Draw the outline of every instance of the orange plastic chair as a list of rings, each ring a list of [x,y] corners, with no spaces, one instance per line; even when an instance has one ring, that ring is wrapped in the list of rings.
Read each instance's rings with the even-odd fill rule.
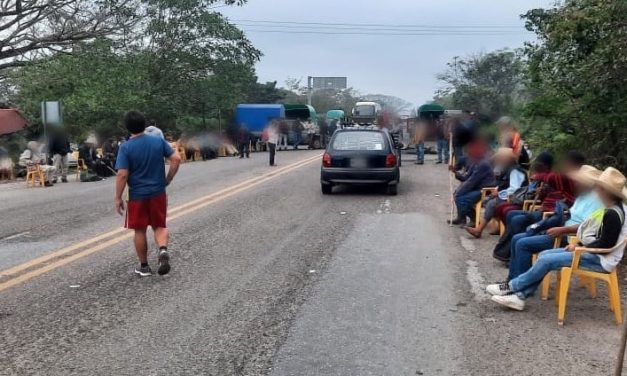
[[[27,188],[34,187],[38,185],[43,187],[45,183],[45,175],[39,164],[36,164],[27,166],[27,170],[26,181]]]

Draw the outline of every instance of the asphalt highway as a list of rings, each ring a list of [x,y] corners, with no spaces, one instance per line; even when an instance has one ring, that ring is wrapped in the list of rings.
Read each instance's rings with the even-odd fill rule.
[[[531,299],[526,312],[508,312],[490,302],[482,291],[486,283],[503,279],[506,270],[489,256],[495,239],[470,240],[462,230],[444,224],[449,214],[449,177],[444,166],[428,161],[423,167],[412,164],[411,155],[405,155],[398,197],[365,188],[341,188],[332,196],[322,196],[319,185],[320,151],[278,152],[278,167],[268,167],[266,154],[253,154],[251,160],[230,158],[184,164],[169,191],[172,273],[140,279],[132,273],[136,261],[128,233],[120,228],[123,220],[113,212],[113,179],[92,183],[71,182],[50,188],[25,189],[23,183],[0,184],[0,375],[496,375],[607,375],[612,371],[620,332],[608,307],[605,287],[600,288],[598,299],[590,299],[582,289],[572,288],[565,327],[558,327],[554,302]],[[150,260],[157,263],[153,245]]]

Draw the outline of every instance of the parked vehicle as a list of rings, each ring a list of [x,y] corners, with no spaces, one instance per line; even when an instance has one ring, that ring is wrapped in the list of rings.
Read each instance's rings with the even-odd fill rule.
[[[363,125],[368,124],[376,124],[376,121],[382,110],[382,106],[378,103],[374,102],[357,102],[351,112],[353,122]]]
[[[345,184],[355,184],[378,185],[386,188],[388,194],[397,195],[397,185],[400,179],[400,170],[399,166],[400,156],[388,131],[372,127],[362,127],[358,126],[337,130],[331,139],[322,160],[321,173],[321,189],[323,194],[331,194],[334,185]]]
[[[315,108],[311,106],[302,104],[284,104],[285,112],[285,118],[289,121],[297,121],[299,120],[311,123],[314,136],[313,144],[314,148],[319,149],[321,145],[317,114]],[[305,129],[302,133],[300,139],[302,144],[309,142],[308,134],[309,130]],[[292,145],[295,141],[293,135],[292,134],[289,141]]]
[[[285,107],[281,104],[238,104],[235,113],[235,118],[237,125],[245,124],[248,130],[256,137],[260,137],[265,127],[266,127],[270,120],[275,119],[286,118]]]
[[[329,110],[326,114],[326,119],[329,124],[332,120],[341,121],[345,118],[345,112],[342,110],[337,109],[335,110]]]

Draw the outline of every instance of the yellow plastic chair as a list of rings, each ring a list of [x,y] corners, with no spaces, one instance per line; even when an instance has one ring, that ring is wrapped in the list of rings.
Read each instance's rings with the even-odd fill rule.
[[[618,278],[616,269],[609,273],[600,273],[578,268],[582,253],[605,254],[610,253],[627,245],[627,240],[626,240],[609,249],[602,249],[581,247],[577,247],[575,251],[571,267],[565,267],[561,269],[560,274],[558,294],[558,325],[563,326],[571,276],[575,275],[583,277],[589,281],[589,285],[594,284],[594,287],[590,289],[592,297],[596,297],[596,280],[600,280],[605,281],[608,285],[608,292],[610,304],[610,310],[614,313],[616,322],[618,325],[622,324],[622,316],[620,295],[620,291],[618,283]]]
[[[488,194],[492,192],[496,189],[498,188],[495,187],[487,187],[489,188],[485,188],[481,189],[481,197],[479,201],[475,204],[475,228],[478,228],[481,218],[481,213],[482,207],[484,202],[488,196]]]
[[[34,187],[38,185],[43,187],[45,183],[45,175],[39,164],[36,164],[27,166],[27,170],[26,181],[27,188]]]

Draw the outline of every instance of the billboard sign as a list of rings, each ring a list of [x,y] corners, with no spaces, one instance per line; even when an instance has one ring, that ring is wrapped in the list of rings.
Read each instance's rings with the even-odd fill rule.
[[[347,77],[312,77],[312,90],[321,90],[328,89],[341,90],[347,88]]]

